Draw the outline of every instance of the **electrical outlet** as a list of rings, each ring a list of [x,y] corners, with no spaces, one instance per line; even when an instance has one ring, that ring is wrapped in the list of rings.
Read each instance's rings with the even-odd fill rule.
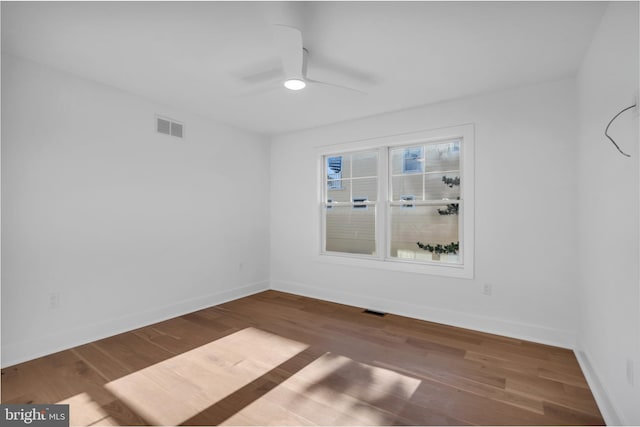
[[[482,289],[482,294],[488,296],[492,295],[492,285],[489,283],[484,283]]]
[[[60,296],[59,292],[51,292],[49,295],[49,308],[51,309],[55,309],[59,307],[60,301]]]
[[[627,359],[626,364],[626,374],[628,383],[632,386],[634,386],[634,364],[633,360],[629,359]]]

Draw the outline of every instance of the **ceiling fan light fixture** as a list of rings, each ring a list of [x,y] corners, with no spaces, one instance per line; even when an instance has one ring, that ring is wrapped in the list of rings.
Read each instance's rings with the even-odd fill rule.
[[[299,79],[289,79],[284,82],[284,85],[287,89],[295,91],[303,89],[306,87],[306,83],[303,80]]]

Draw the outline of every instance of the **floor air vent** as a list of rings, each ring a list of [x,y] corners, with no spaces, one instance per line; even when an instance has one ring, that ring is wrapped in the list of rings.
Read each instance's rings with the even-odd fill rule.
[[[384,317],[386,314],[386,313],[374,310],[369,309],[365,309],[364,311],[363,309],[363,313],[380,317]]]

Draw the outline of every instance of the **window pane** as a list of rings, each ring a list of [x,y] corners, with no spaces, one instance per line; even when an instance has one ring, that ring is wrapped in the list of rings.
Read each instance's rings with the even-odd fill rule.
[[[342,172],[343,156],[333,156],[331,157],[327,157],[326,162],[327,172],[327,176],[328,180],[338,180],[342,178]]]
[[[458,229],[459,215],[454,213],[448,214],[451,205],[444,204],[440,206],[416,206],[410,209],[395,206],[391,208],[391,257],[443,263],[460,263],[459,253],[455,253],[455,244],[459,242]],[[416,242],[434,247],[433,251],[421,249]],[[431,252],[442,252],[439,257],[433,257]],[[438,244],[441,249],[435,250]]]
[[[325,159],[325,166],[327,169],[327,175],[328,179],[337,179],[350,178],[351,174],[351,155],[348,154],[344,155],[327,156]]]
[[[398,176],[392,177],[392,200],[397,201],[402,200],[402,196],[414,195],[414,200],[422,200],[423,196],[423,191],[422,187],[423,175],[402,175]]]
[[[456,170],[456,172],[444,174],[438,173],[424,174],[425,184],[425,196],[426,200],[438,200],[447,199],[456,200],[460,195],[460,181],[459,174]]]
[[[351,180],[343,180],[341,181],[329,181],[327,191],[327,199],[330,199],[336,202],[351,202]],[[332,185],[336,187],[332,189]],[[338,183],[341,186],[337,186]]]
[[[373,255],[375,254],[375,206],[371,205],[364,209],[354,209],[350,206],[334,206],[333,208],[326,210],[326,251]]]
[[[329,179],[327,182],[327,186],[328,190],[342,190],[343,188],[343,184],[342,180],[336,179]]]
[[[353,190],[353,198],[364,198],[370,201],[374,201],[377,200],[377,194],[378,190],[377,185],[377,178],[364,178],[362,179],[355,179],[351,181]]]
[[[422,173],[424,170],[424,146],[416,146],[414,147],[405,147],[391,150],[391,167],[392,175]]]
[[[459,170],[460,168],[460,142],[458,141],[451,142],[430,144],[426,148],[426,171],[429,172]]]
[[[373,177],[377,176],[378,162],[378,156],[377,152],[371,151],[367,152],[355,153],[351,155],[352,163],[352,177]]]
[[[352,165],[351,164],[351,156],[350,154],[346,154],[342,156],[343,160],[342,169],[343,167],[343,178],[350,178],[351,176]]]
[[[420,147],[412,147],[404,149],[403,158],[403,165],[402,172],[406,174],[413,173],[419,173],[423,172],[424,164],[424,149],[421,145]]]
[[[396,149],[390,150],[391,162],[391,175],[401,175],[402,173],[403,162],[404,148],[400,149]]]

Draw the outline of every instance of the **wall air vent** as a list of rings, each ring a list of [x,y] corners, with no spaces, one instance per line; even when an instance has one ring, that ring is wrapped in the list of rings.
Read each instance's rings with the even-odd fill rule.
[[[164,117],[156,116],[156,132],[180,138],[183,138],[184,134],[184,124],[176,121],[172,119]]]

